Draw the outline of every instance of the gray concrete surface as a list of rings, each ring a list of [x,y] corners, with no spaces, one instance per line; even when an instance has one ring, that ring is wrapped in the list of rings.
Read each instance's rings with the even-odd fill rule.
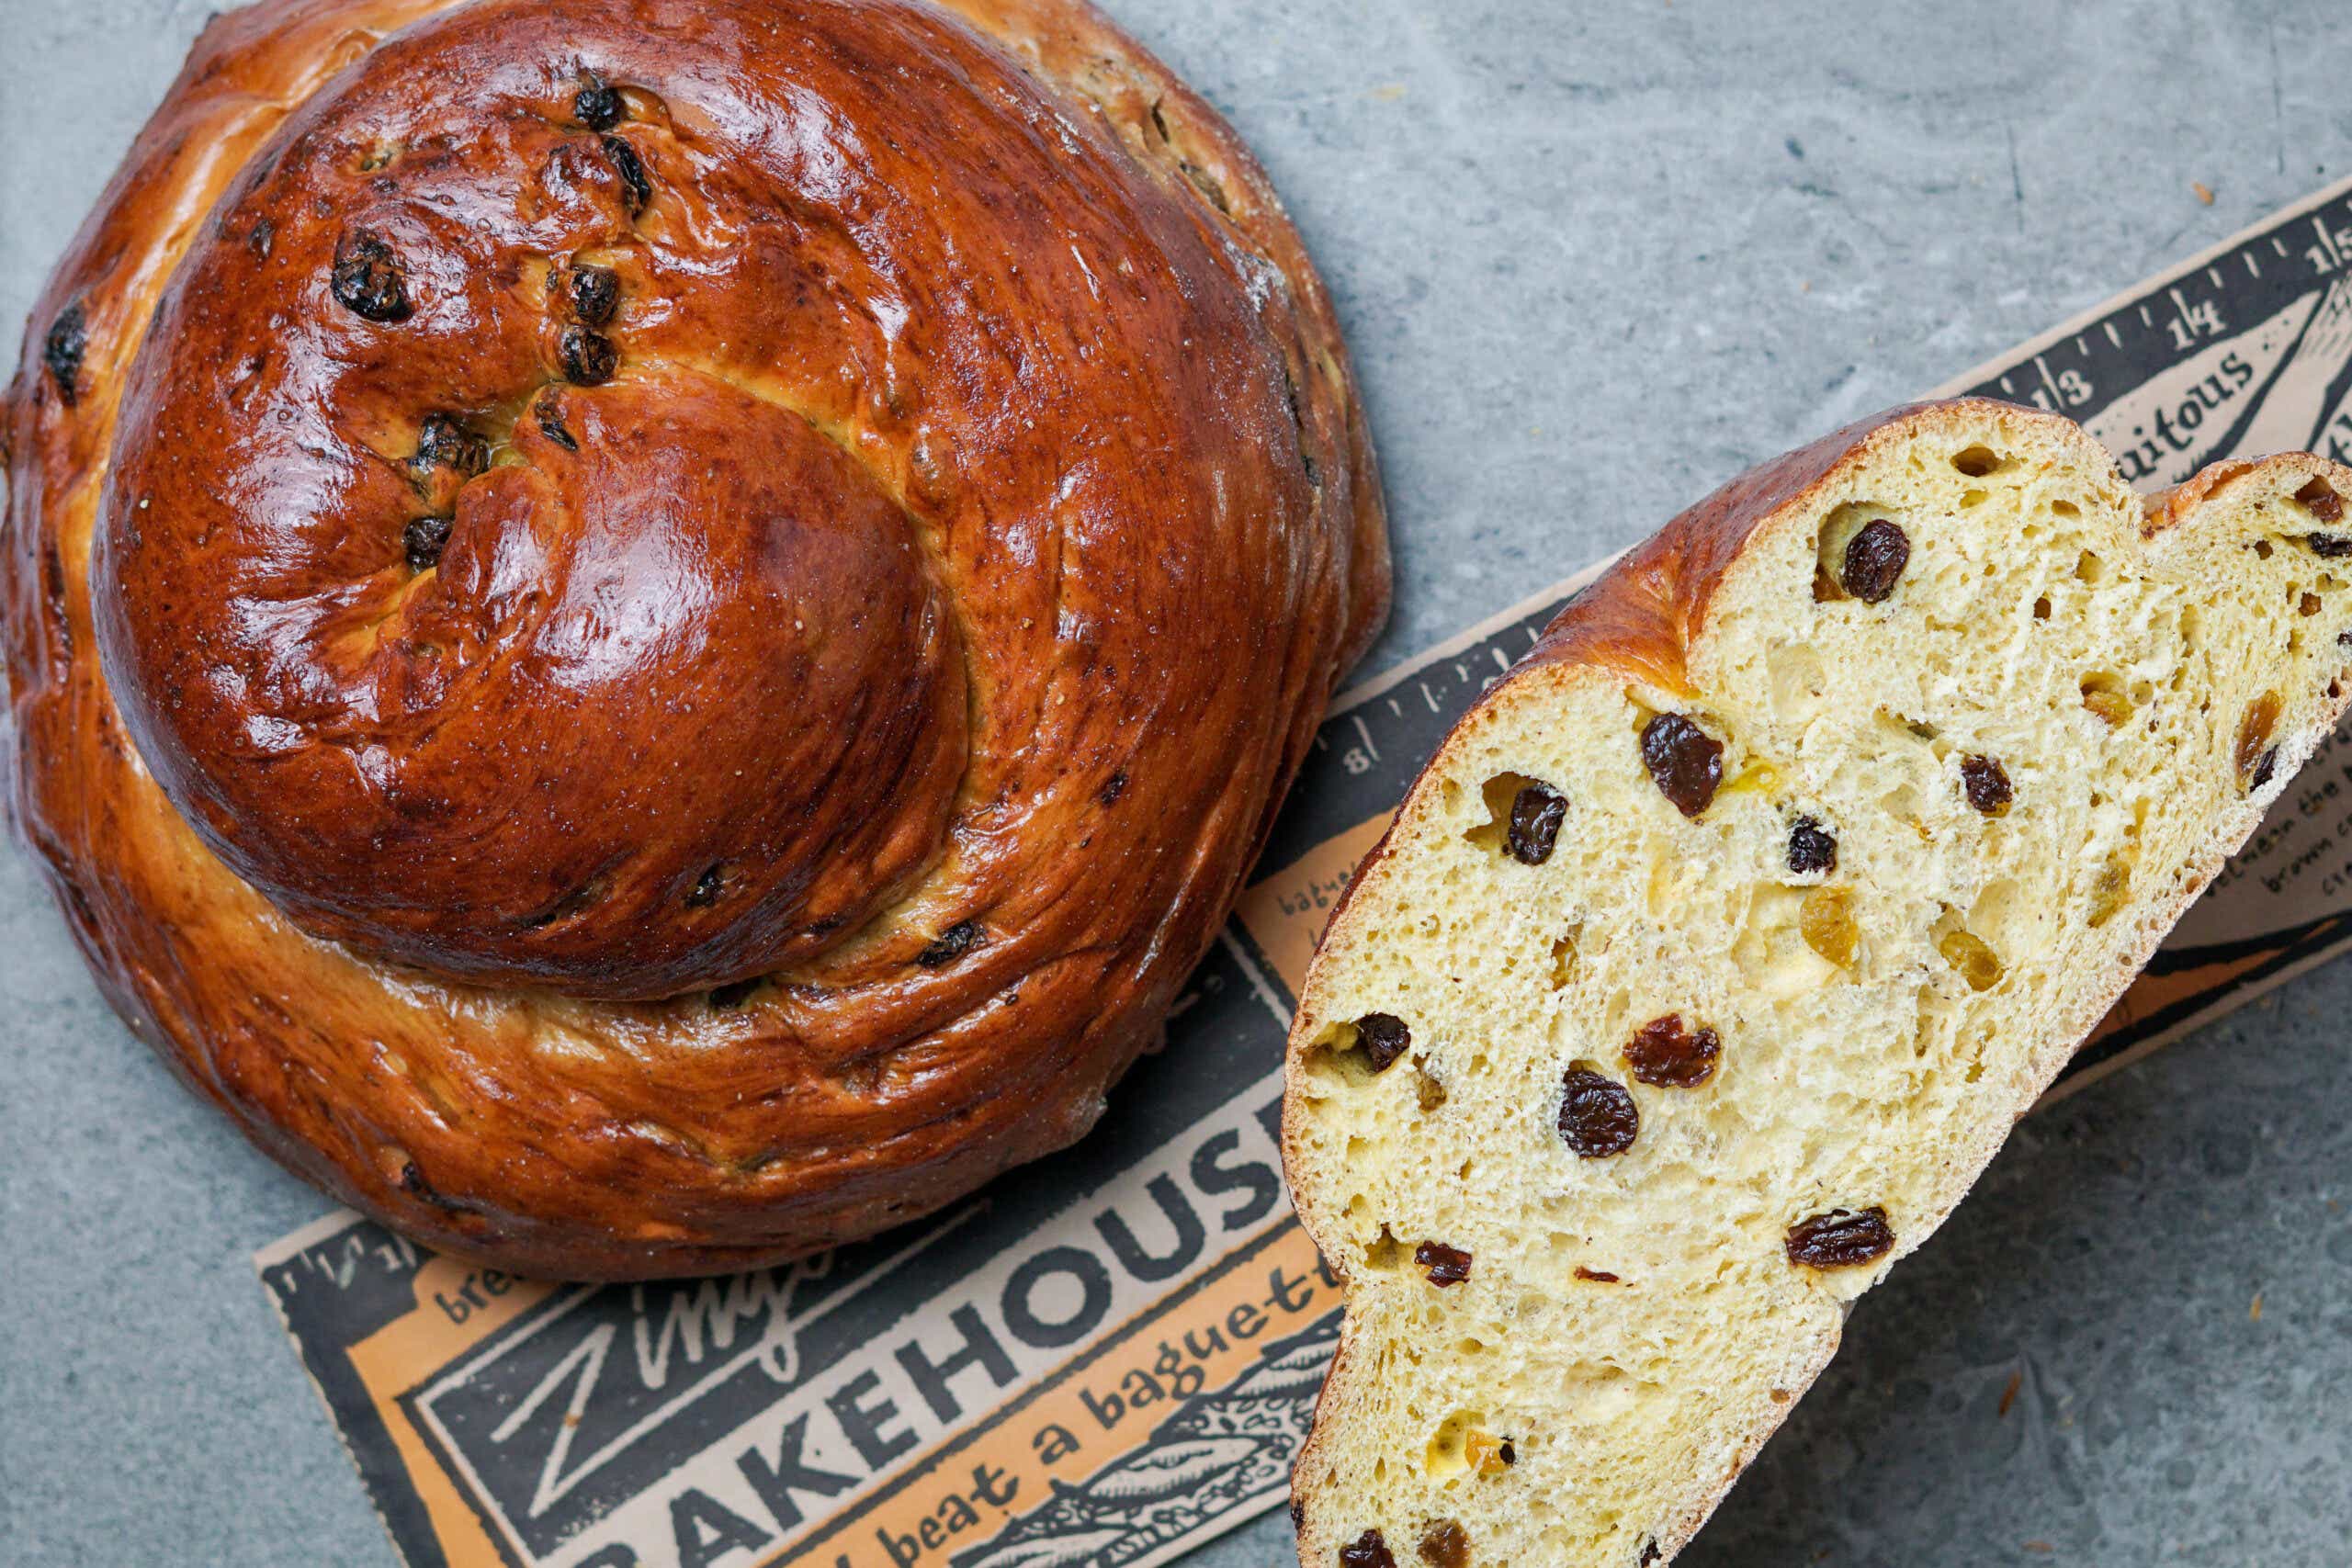
[[[1216,0],[1176,7],[1109,1],[1254,140],[1327,267],[1360,362],[1386,467],[1401,570],[1397,619],[1371,662],[1383,666],[1649,527],[1747,462],[1938,382],[2352,168],[2352,14],[2338,0],[2193,5],[2132,0],[1875,6],[1736,0],[1632,0],[1547,6],[1486,0]],[[1697,1565],[2241,1564],[2336,1568],[2352,1562],[2351,967],[2337,965],[2029,1123],[1945,1234],[1856,1313],[1845,1353],[1685,1561]],[[0,860],[0,1561],[40,1564],[389,1562],[391,1555],[255,1284],[247,1254],[322,1207],[177,1089],[102,1008],[19,854]],[[0,0],[0,318],[13,325],[206,16],[200,0]],[[1221,1568],[1283,1562],[1285,1532],[1270,1518],[1195,1558]]]

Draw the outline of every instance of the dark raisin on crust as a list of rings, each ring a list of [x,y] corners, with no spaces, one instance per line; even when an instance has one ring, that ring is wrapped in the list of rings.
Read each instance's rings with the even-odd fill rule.
[[[556,445],[567,450],[579,451],[578,443],[563,421],[560,399],[551,389],[541,395],[534,406],[534,418],[541,433]]]
[[[274,244],[275,225],[273,221],[266,218],[256,221],[247,235],[247,246],[255,257],[265,259],[268,258]]]
[[[1541,865],[1551,857],[1566,808],[1566,797],[1549,785],[1536,781],[1521,788],[1515,795],[1510,810],[1506,847],[1511,857],[1527,865]]]
[[[1360,1018],[1356,1023],[1356,1043],[1365,1055],[1374,1073],[1384,1072],[1411,1046],[1411,1035],[1408,1026],[1396,1015],[1375,1011]]]
[[[1340,1548],[1339,1558],[1341,1568],[1395,1568],[1395,1561],[1380,1531],[1375,1529],[1367,1529],[1352,1542]]]
[[[366,320],[381,324],[405,321],[414,310],[406,292],[404,271],[388,243],[370,231],[356,230],[345,233],[339,241],[331,271],[331,288],[338,303]]]
[[[1415,1264],[1424,1269],[1430,1284],[1442,1289],[1466,1280],[1471,1271],[1472,1256],[1470,1252],[1434,1241],[1423,1241],[1417,1246],[1414,1256]]]
[[[1638,1081],[1656,1087],[1694,1089],[1704,1085],[1714,1074],[1720,1054],[1720,1040],[1713,1029],[1689,1030],[1679,1013],[1669,1013],[1639,1026],[1622,1052]]]
[[[1848,542],[1841,563],[1839,580],[1847,594],[1872,605],[1883,602],[1892,594],[1907,565],[1911,547],[1904,530],[1888,519],[1878,519],[1860,530]]]
[[[716,903],[724,888],[725,873],[723,864],[713,864],[706,869],[684,898],[688,907],[700,908],[708,907]]]
[[[414,462],[427,468],[449,468],[469,478],[483,472],[488,465],[488,444],[447,415],[435,413],[422,421]]]
[[[1586,1158],[1611,1157],[1626,1152],[1635,1141],[1639,1127],[1639,1111],[1628,1089],[1615,1080],[1584,1066],[1572,1066],[1564,1077],[1564,1093],[1557,1122],[1560,1135],[1573,1152]]]
[[[574,324],[565,327],[559,343],[559,358],[567,379],[577,385],[594,386],[608,382],[617,367],[618,351],[610,340],[585,327]]]
[[[1721,783],[1724,747],[1681,714],[1660,714],[1651,719],[1642,732],[1640,749],[1645,766],[1662,794],[1685,818],[1697,818],[1710,805]]]
[[[75,406],[79,394],[78,380],[87,348],[88,338],[86,314],[83,301],[76,299],[57,315],[44,337],[41,358],[62,401],[68,409]]]
[[[435,566],[443,554],[453,525],[454,519],[444,516],[426,516],[413,520],[404,527],[402,539],[404,558],[411,570],[420,572]]]
[[[978,942],[981,932],[978,922],[967,919],[952,926],[926,946],[917,957],[917,964],[925,968],[939,968],[955,962]]]
[[[2278,754],[2278,748],[2274,746],[2266,750],[2259,759],[2249,784],[2249,789],[2260,789],[2268,784],[2274,775]]]
[[[629,142],[621,137],[608,135],[602,138],[602,145],[621,180],[627,193],[628,210],[633,217],[650,203],[652,194],[650,183],[639,155]]]
[[[1818,1269],[1849,1267],[1869,1263],[1890,1253],[1895,1242],[1884,1209],[1874,1207],[1858,1212],[1840,1209],[1812,1216],[1791,1226],[1784,1240],[1787,1255],[1792,1264]]]
[[[707,994],[707,1004],[713,1010],[730,1010],[738,1008],[765,983],[765,976],[757,976],[713,988]]]
[[[1465,1568],[1469,1562],[1468,1538],[1458,1521],[1448,1519],[1433,1523],[1423,1533],[1418,1544],[1418,1553],[1421,1561],[1434,1568]]]
[[[1662,1553],[1655,1539],[1645,1541],[1637,1568],[1643,1568],[1660,1560]]]
[[[1124,794],[1130,781],[1125,772],[1121,771],[1114,773],[1098,794],[1098,800],[1105,807],[1114,805]]]
[[[591,75],[572,97],[573,117],[587,129],[600,132],[609,130],[622,119],[626,108],[620,95],[599,77]]]
[[[1998,817],[2007,812],[2014,796],[2013,786],[2002,765],[1995,759],[1971,755],[1963,758],[1960,765],[1966,798],[1973,808],[1986,817]]]
[[[1807,874],[1818,872],[1834,872],[1837,867],[1838,844],[1835,837],[1826,831],[1817,818],[1801,815],[1792,825],[1786,858],[1787,867],[1792,874]]]
[[[569,276],[569,298],[571,311],[576,321],[592,327],[600,327],[609,322],[616,310],[621,291],[618,274],[609,267],[582,264],[571,267]]]
[[[2341,521],[2345,513],[2345,504],[2340,495],[2324,479],[2315,478],[2296,492],[2294,499],[2304,506],[2315,519],[2324,524],[2333,525]],[[2314,535],[2310,541],[2311,547],[2324,556],[2339,556],[2352,552],[2352,539]]]

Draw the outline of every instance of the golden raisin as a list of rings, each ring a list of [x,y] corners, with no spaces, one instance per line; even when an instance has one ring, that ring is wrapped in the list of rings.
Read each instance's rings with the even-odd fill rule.
[[[2099,717],[2110,727],[2119,727],[2129,718],[2133,709],[2132,699],[2116,675],[2100,672],[2085,677],[2081,683],[2081,700],[2084,707]]]
[[[2131,874],[2130,858],[2119,850],[2110,854],[2103,864],[2092,886],[2088,922],[2094,928],[2102,926],[2122,908],[2130,887]]]
[[[1469,1562],[1469,1551],[1466,1534],[1458,1523],[1449,1519],[1431,1524],[1419,1541],[1418,1551],[1420,1560],[1433,1568],[1465,1568]]]
[[[1480,1476],[1492,1476],[1501,1473],[1510,1463],[1502,1456],[1508,1443],[1482,1428],[1472,1427],[1464,1435],[1464,1456],[1474,1472]]]
[[[1986,990],[1998,982],[2002,976],[2003,965],[1991,948],[1974,935],[1963,930],[1954,930],[1940,939],[1938,944],[1940,953],[1975,992]]]
[[[1852,963],[1860,933],[1852,915],[1850,894],[1842,886],[1821,886],[1808,892],[1799,910],[1800,932],[1807,946],[1826,962],[1844,967]]]
[[[2248,706],[2241,723],[2235,745],[2235,763],[2242,789],[2258,787],[2267,782],[2277,751],[2270,742],[2281,713],[2282,699],[2276,690],[2264,693]]]

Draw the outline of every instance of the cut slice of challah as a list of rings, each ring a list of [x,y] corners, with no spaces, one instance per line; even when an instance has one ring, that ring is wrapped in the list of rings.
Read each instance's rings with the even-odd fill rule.
[[[1849,1303],[1928,1235],[2341,712],[2352,625],[2352,470],[2301,454],[2221,467],[2143,503],[2098,444],[2064,418],[1972,400],[1898,410],[1763,466],[1682,515],[1577,598],[1442,744],[1335,917],[1306,985],[1290,1045],[1284,1146],[1300,1214],[1349,1289],[1346,1329],[1293,1484],[1305,1564],[1643,1568],[1677,1553],[1833,1353]]]

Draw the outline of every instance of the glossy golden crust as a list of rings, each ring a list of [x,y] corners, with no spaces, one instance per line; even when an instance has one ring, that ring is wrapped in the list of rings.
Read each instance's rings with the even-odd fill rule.
[[[8,404],[7,649],[18,728],[15,807],[111,1000],[146,1038],[287,1164],[424,1241],[526,1274],[626,1278],[752,1265],[877,1231],[1081,1134],[1216,929],[1333,684],[1385,614],[1388,575],[1374,470],[1328,301],[1260,172],[1216,117],[1083,5],[679,0],[274,1],[215,22],[37,308]]]

